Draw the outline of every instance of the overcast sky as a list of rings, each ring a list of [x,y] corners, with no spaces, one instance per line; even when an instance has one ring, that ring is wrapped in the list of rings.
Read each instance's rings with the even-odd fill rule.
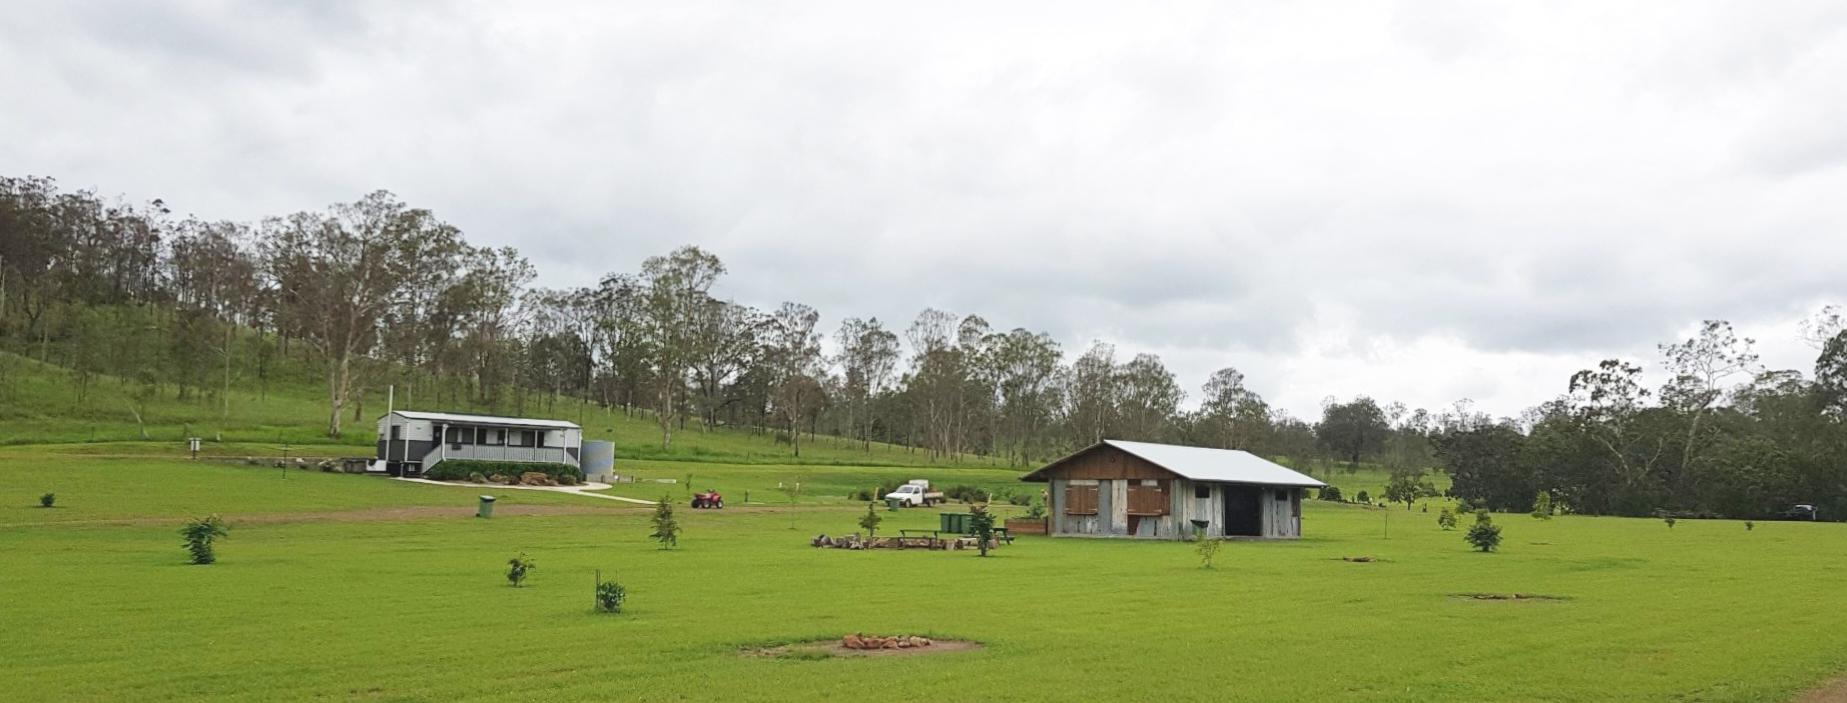
[[[1194,398],[1211,370],[1234,365],[1271,402],[1312,419],[1323,396],[1365,394],[1438,410],[1462,396],[1503,415],[1563,393],[1569,373],[1613,355],[1656,363],[1655,344],[1688,335],[1701,318],[1727,318],[1757,340],[1768,366],[1810,371],[1814,353],[1795,339],[1796,321],[1828,302],[1847,302],[1847,3],[1637,3],[1131,3],[447,3],[13,2],[0,28],[0,174],[56,176],[65,187],[167,202],[178,212],[238,220],[317,208],[383,187],[461,227],[472,242],[519,247],[549,286],[582,285],[688,242],[714,251],[731,268],[718,293],[763,308],[791,299],[819,308],[830,331],[844,316],[876,316],[901,330],[926,305],[1053,334],[1073,357],[1094,339],[1162,356]]]

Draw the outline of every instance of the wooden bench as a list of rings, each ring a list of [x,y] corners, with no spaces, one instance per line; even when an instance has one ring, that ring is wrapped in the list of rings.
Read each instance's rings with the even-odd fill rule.
[[[947,547],[940,538],[940,531],[932,529],[900,529],[898,543],[900,548],[906,548],[915,546],[932,549],[942,549]]]

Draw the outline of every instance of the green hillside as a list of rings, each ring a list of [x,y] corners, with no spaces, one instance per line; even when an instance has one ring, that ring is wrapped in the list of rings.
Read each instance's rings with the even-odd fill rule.
[[[371,389],[357,421],[349,408],[343,421],[345,431],[338,441],[325,437],[327,410],[317,372],[292,359],[275,363],[260,386],[247,369],[236,369],[227,401],[196,390],[184,400],[170,383],[149,387],[94,373],[82,385],[70,369],[7,353],[0,353],[0,445],[102,443],[97,452],[136,454],[179,452],[185,437],[196,436],[206,440],[208,454],[267,454],[288,444],[296,453],[332,456],[370,453],[376,438],[375,421],[384,411],[385,388]],[[615,441],[619,458],[759,464],[814,464],[920,466],[995,466],[1001,461],[970,455],[946,462],[910,448],[874,443],[868,448],[840,437],[804,437],[799,458],[790,445],[764,430],[722,428],[706,432],[695,420],[675,431],[671,448],[661,449],[659,427],[646,411],[625,412],[567,398],[528,397],[523,409],[508,402],[497,407],[461,402],[409,402],[400,394],[397,408],[524,415],[572,420],[584,426],[587,438]]]

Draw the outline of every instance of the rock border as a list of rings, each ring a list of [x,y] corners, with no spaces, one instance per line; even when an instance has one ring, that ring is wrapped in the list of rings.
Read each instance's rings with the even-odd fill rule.
[[[835,658],[926,655],[979,650],[984,648],[981,643],[969,640],[939,639],[912,636],[882,637],[856,634],[838,639],[817,640],[765,647],[747,647],[740,650],[740,656],[796,659],[811,658]],[[857,638],[862,645],[856,647],[849,645],[848,637]],[[868,648],[864,643],[876,641],[879,646]],[[914,644],[920,639],[926,644]]]

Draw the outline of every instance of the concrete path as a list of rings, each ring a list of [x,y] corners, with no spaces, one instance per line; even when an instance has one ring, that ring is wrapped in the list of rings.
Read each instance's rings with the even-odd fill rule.
[[[577,486],[529,486],[437,481],[419,478],[391,477],[395,480],[432,485],[498,490],[504,489],[546,491],[563,493],[650,506],[655,505],[655,501],[642,500],[603,493],[592,492],[608,489],[612,485],[590,481]]]

